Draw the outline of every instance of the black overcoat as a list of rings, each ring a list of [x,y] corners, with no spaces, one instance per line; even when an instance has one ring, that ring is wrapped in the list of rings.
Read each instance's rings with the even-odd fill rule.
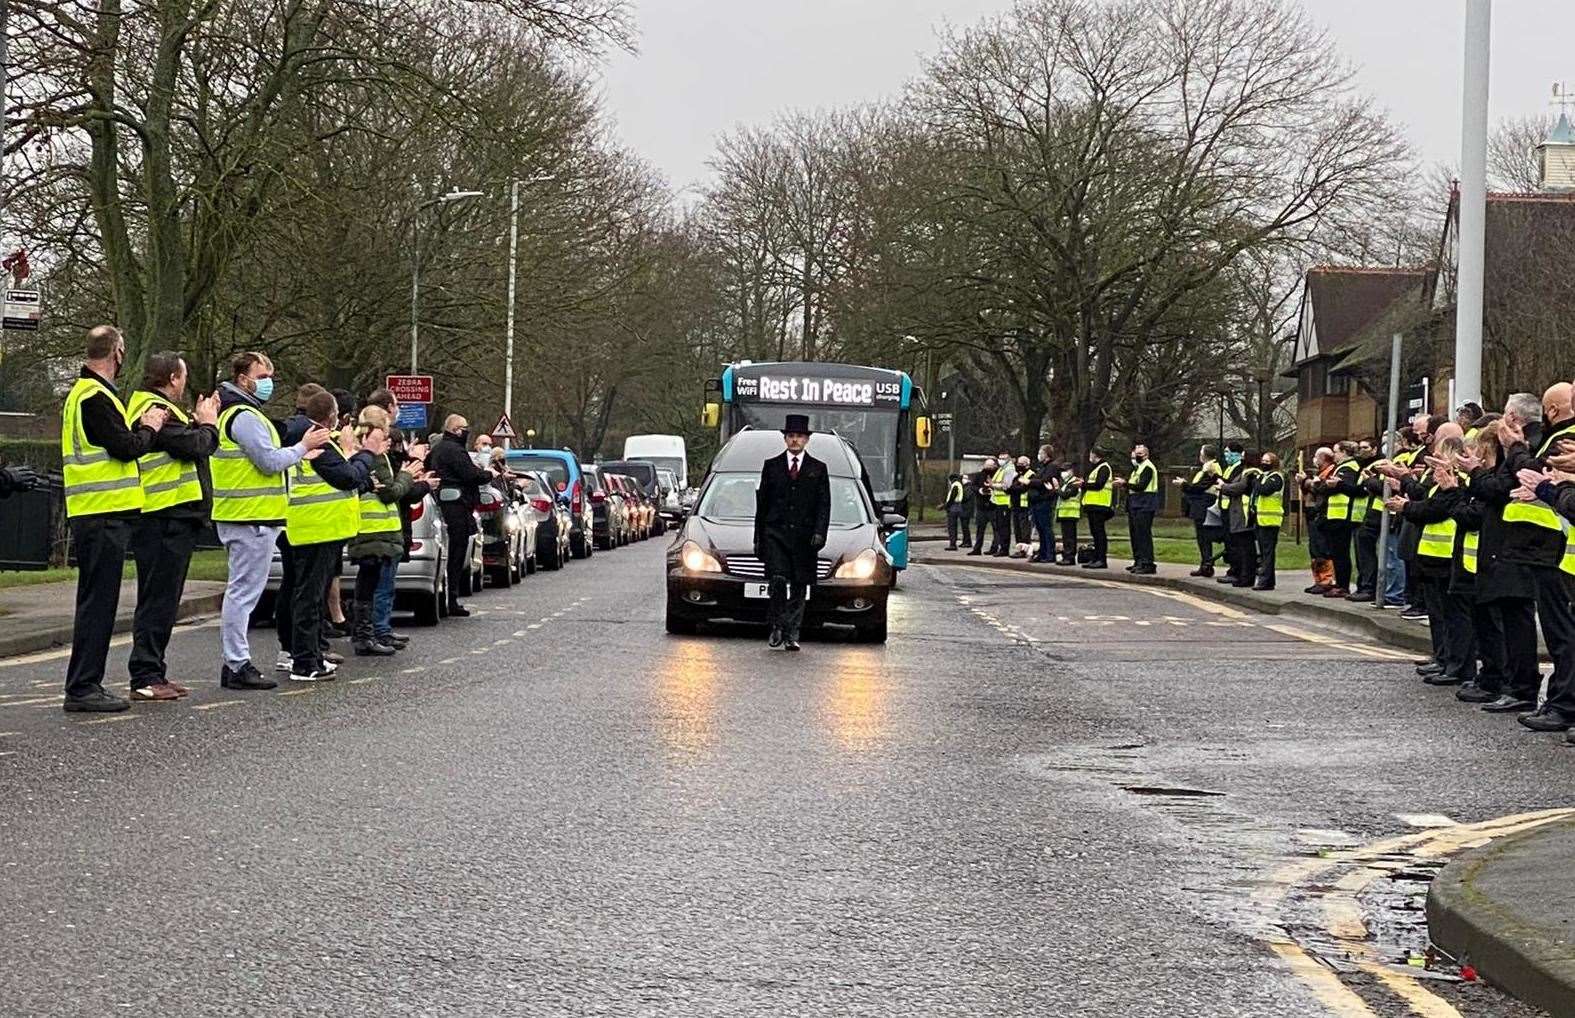
[[[824,463],[803,452],[797,479],[789,478],[788,454],[785,452],[764,462],[758,488],[754,533],[755,544],[765,564],[767,576],[788,576],[793,583],[811,584],[815,581],[817,550],[824,545],[830,518],[830,494],[829,477]]]

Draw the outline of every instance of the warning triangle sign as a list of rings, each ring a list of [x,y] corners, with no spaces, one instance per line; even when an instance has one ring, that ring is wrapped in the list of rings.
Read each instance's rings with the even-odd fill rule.
[[[494,438],[503,439],[511,439],[517,437],[507,414],[502,414],[493,430],[492,428],[491,434]]]

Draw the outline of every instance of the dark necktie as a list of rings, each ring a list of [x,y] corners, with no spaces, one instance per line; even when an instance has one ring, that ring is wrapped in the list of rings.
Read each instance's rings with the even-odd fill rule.
[[[796,457],[790,459],[789,476],[791,480],[796,480],[799,472],[798,461]]]

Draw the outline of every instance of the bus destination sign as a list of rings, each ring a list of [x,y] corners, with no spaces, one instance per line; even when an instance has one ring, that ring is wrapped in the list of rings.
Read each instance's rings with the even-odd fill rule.
[[[801,375],[761,375],[757,377],[740,377],[735,380],[737,398],[764,402],[831,405],[857,407],[898,407],[901,403],[901,382],[840,377],[816,377]]]

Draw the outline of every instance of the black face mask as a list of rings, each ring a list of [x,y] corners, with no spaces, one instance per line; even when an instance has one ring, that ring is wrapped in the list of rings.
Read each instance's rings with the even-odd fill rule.
[[[470,434],[470,428],[465,428],[453,433],[458,440],[463,444],[468,442]]]

